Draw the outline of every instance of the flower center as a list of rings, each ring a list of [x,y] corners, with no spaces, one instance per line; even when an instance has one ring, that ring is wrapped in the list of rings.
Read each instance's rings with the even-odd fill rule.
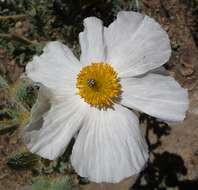
[[[101,108],[104,107],[108,107],[112,106],[113,103],[120,94],[121,90],[121,86],[118,79],[117,74],[117,73],[109,64],[103,63],[91,63],[93,64],[83,67],[79,74],[77,76],[77,81],[76,85],[79,91],[78,93],[84,100],[86,102],[93,106]]]

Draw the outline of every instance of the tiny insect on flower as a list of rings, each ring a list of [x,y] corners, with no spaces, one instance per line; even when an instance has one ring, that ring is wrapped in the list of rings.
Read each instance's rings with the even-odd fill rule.
[[[91,181],[100,182],[110,182],[115,183],[120,181],[127,177],[137,174],[144,168],[148,158],[148,149],[144,138],[139,127],[139,122],[138,118],[132,110],[137,110],[166,121],[180,122],[184,120],[186,111],[188,108],[188,93],[172,77],[158,74],[154,70],[162,66],[169,58],[171,54],[171,50],[169,38],[167,34],[158,23],[149,17],[138,13],[122,11],[118,13],[117,19],[106,28],[100,19],[93,17],[86,18],[84,21],[84,31],[79,34],[79,38],[81,49],[80,61],[76,58],[68,47],[57,41],[49,42],[46,46],[42,55],[34,57],[32,62],[29,63],[26,68],[26,73],[29,78],[40,84],[40,88],[37,102],[32,109],[32,113],[30,122],[24,130],[24,139],[30,151],[44,157],[52,160],[63,154],[72,137],[76,135],[76,139],[71,156],[71,163],[78,174],[83,177],[88,177]]]

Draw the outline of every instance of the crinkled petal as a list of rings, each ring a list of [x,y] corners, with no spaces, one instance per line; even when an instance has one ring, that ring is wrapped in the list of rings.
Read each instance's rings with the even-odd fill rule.
[[[51,102],[55,100],[55,99],[51,91],[46,87],[42,85],[40,85],[38,93],[38,96],[36,102],[33,106],[31,110],[31,121],[32,125],[29,125],[29,127],[34,125],[34,129],[35,128],[39,129],[40,125],[37,125],[37,122],[41,122],[43,115],[49,110],[51,106]]]
[[[119,12],[116,20],[107,28],[105,28],[105,40],[107,47],[107,62],[113,65],[119,73],[119,77],[128,77],[140,75],[163,65],[169,58],[171,54],[171,50],[169,38],[167,34],[159,24],[153,19],[147,16],[134,12],[130,12],[122,11]]]
[[[178,84],[175,79],[169,76],[164,76],[156,74],[149,74],[144,77],[140,78],[131,78],[121,79],[122,91],[121,104],[128,107],[141,111],[155,117],[159,118],[163,120],[176,122],[181,121],[185,118],[185,113],[188,108],[189,101],[188,100],[188,95],[187,91]]]
[[[169,74],[167,70],[162,66],[160,67],[159,67],[148,72],[150,73],[159,74],[160,75],[169,76]],[[147,72],[146,74],[148,74]],[[139,77],[139,76],[138,75],[138,77]]]
[[[74,94],[76,91],[75,84],[76,76],[78,73],[81,67],[79,62],[75,57],[68,47],[59,42],[55,41],[53,42],[49,42],[46,46],[43,51],[44,51],[42,55],[40,56],[34,56],[33,61],[29,63],[26,67],[26,73],[29,78],[36,82],[42,83],[44,85],[52,90],[55,95],[60,96],[64,96],[68,94]]]
[[[103,24],[101,20],[95,17],[89,17],[84,20],[84,31],[79,34],[79,38],[81,49],[81,53],[80,62],[84,65],[86,65],[95,62],[101,62],[105,61],[105,52],[104,37],[104,33]]]
[[[63,154],[72,137],[77,133],[80,128],[83,121],[84,115],[86,112],[85,103],[77,96],[75,96],[68,98],[63,102],[51,102],[46,95],[41,92],[37,101],[33,108],[32,113],[31,121],[24,131],[24,140],[27,146],[30,151],[43,157],[52,160],[56,159],[59,156]]]
[[[129,110],[119,105],[115,105],[114,109],[101,110],[97,109],[91,109],[80,132],[74,145],[72,154],[71,158],[72,164],[74,168],[80,176],[84,177],[88,177],[90,180],[98,183],[103,182],[115,183],[120,181],[125,178],[136,174],[140,172],[143,168],[147,161],[148,155],[147,146],[139,128],[139,122],[137,117]]]

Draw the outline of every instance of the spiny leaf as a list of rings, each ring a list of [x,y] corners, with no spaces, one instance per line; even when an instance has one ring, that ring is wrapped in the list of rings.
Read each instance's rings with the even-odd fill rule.
[[[37,177],[34,181],[33,179],[32,190],[72,190],[76,189],[74,185],[73,185],[71,180],[66,176],[62,177],[60,177],[53,179],[54,178],[44,177]]]
[[[0,134],[4,134],[6,133],[14,130],[17,129],[18,126],[24,126],[28,122],[30,114],[27,110],[19,110],[21,109],[17,108],[17,105],[12,105],[14,106],[11,106],[2,110],[0,110]],[[19,105],[18,107],[20,107]]]
[[[70,180],[68,179],[70,178],[65,177],[61,177],[63,178],[57,179],[53,182],[51,186],[51,190],[72,190],[74,189],[72,184]]]
[[[9,109],[2,109],[4,110],[0,110],[0,135],[2,135],[15,130],[17,127],[17,112],[16,114],[15,110]]]
[[[48,178],[44,177],[42,178],[38,178],[35,180],[33,182],[32,186],[32,190],[50,190],[51,182]]]
[[[24,107],[28,110],[30,110],[30,109],[35,102],[37,94],[37,89],[30,81],[26,80],[21,80],[11,86],[10,90],[12,94],[16,101],[21,102]]]
[[[6,80],[0,75],[0,89],[10,88],[9,87],[9,86]]]
[[[4,124],[4,126],[0,125],[0,135],[3,135],[9,132],[12,132],[16,130],[17,129],[17,125],[9,125],[5,126]]]
[[[21,152],[23,153],[18,153],[11,157],[9,159],[7,163],[8,166],[14,169],[28,169],[34,166],[38,161],[38,157],[36,155],[29,152]]]

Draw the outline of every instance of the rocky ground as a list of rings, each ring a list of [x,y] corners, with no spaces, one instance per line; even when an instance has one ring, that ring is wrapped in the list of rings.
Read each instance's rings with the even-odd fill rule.
[[[111,1],[96,0],[92,1],[60,1],[45,0],[32,3],[25,1],[10,1],[0,2],[0,96],[0,190],[41,190],[56,188],[69,189],[101,189],[124,190],[130,188],[136,190],[198,190],[198,184],[198,84],[198,0],[152,0],[122,1],[117,0]],[[148,165],[139,177],[130,178],[118,184],[95,184],[81,178],[75,174],[67,160],[62,158],[55,162],[50,162],[39,158],[35,158],[31,155],[27,156],[23,153],[27,151],[20,139],[20,130],[28,120],[30,108],[35,100],[36,94],[36,90],[29,82],[25,82],[18,77],[23,73],[25,64],[31,59],[32,55],[41,53],[42,45],[47,41],[57,39],[61,40],[66,43],[74,50],[76,55],[79,55],[79,45],[77,41],[77,34],[82,28],[82,21],[85,16],[96,15],[103,19],[105,24],[110,23],[118,11],[123,10],[135,10],[151,16],[158,20],[170,36],[173,51],[171,59],[165,66],[169,73],[177,79],[181,85],[189,90],[190,105],[185,122],[175,125],[168,125],[146,115],[140,115],[141,125],[146,131],[146,136],[150,149],[150,160]],[[61,179],[61,176],[68,176],[65,181]],[[70,154],[70,149],[66,153],[66,157]]]

